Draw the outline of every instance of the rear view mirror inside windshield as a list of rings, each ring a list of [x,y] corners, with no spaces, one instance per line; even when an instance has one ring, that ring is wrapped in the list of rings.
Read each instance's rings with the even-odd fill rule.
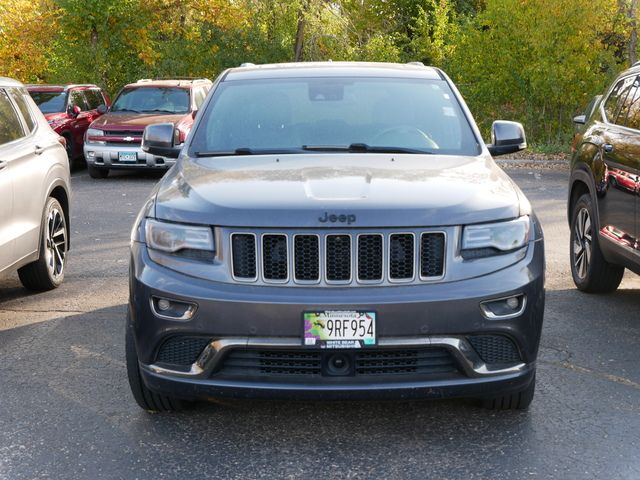
[[[309,83],[309,99],[312,101],[339,101],[343,100],[344,94],[344,84],[333,82],[320,81],[316,82]]]

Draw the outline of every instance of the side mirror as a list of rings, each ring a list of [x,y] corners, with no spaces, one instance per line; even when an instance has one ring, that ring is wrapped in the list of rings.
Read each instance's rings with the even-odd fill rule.
[[[579,125],[584,125],[586,122],[586,115],[582,114],[584,115],[579,115],[574,117],[573,120],[574,124]]]
[[[141,148],[144,152],[160,156],[171,158],[178,158],[181,148],[175,146],[176,131],[173,123],[161,123],[149,125],[144,129]]]
[[[487,146],[492,156],[497,156],[517,152],[527,148],[526,136],[523,126],[519,122],[503,121],[495,121],[492,126],[491,133],[492,143]]]
[[[82,111],[82,109],[78,106],[76,105],[71,108],[69,112],[73,117],[77,117]]]
[[[192,114],[191,115],[193,119],[195,119],[197,115],[198,111],[199,110],[193,110]]]
[[[106,105],[102,104],[97,107],[97,112],[101,114],[103,114],[107,112],[108,111],[108,107]]]

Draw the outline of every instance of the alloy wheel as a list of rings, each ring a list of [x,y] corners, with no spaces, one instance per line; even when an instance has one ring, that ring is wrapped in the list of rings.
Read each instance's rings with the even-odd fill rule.
[[[591,261],[592,249],[592,224],[589,212],[586,208],[581,208],[577,215],[574,227],[573,254],[573,262],[577,276],[582,280],[586,278]]]
[[[67,249],[67,234],[64,214],[58,208],[54,207],[49,212],[45,227],[45,254],[47,267],[51,276],[54,280],[58,279],[63,273]]]

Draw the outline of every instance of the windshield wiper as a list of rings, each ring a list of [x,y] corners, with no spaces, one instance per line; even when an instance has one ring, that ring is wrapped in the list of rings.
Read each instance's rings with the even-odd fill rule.
[[[142,113],[141,111],[129,109],[123,108],[121,109],[114,110],[114,109],[110,110],[113,112],[127,112],[138,113]]]
[[[160,109],[153,109],[149,110],[144,110],[144,113],[154,113],[158,112],[160,113],[179,114],[184,114],[187,112],[177,112],[172,110]]]
[[[300,153],[300,150],[296,149],[275,148],[273,149],[257,149],[245,147],[241,147],[231,151],[209,151],[195,152],[193,156],[200,157],[208,157],[231,156],[254,155],[266,155],[285,154]]]
[[[363,143],[353,143],[347,146],[333,145],[305,145],[301,148],[306,151],[331,152],[352,152],[356,153],[360,152],[369,153],[397,153],[420,154],[432,154],[433,152],[426,150],[411,148],[391,146],[373,146]]]

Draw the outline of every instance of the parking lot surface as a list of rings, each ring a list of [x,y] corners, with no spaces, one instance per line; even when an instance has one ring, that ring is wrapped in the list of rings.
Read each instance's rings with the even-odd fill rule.
[[[200,405],[181,414],[149,414],[139,409],[130,396],[124,362],[124,325],[127,291],[129,229],[138,211],[159,176],[117,173],[104,180],[91,180],[83,169],[73,173],[72,245],[65,284],[56,291],[35,295],[21,288],[16,274],[0,281],[0,479],[164,479],[213,478],[381,478],[496,479],[531,478],[589,479],[594,478],[640,479],[640,277],[627,273],[618,292],[599,297],[580,293],[573,287],[568,262],[568,229],[565,210],[568,170],[510,163],[505,167],[532,202],[545,230],[547,254],[547,304],[539,362],[536,398],[528,412],[495,412],[483,410],[468,400],[394,402],[274,402],[242,400]]]

